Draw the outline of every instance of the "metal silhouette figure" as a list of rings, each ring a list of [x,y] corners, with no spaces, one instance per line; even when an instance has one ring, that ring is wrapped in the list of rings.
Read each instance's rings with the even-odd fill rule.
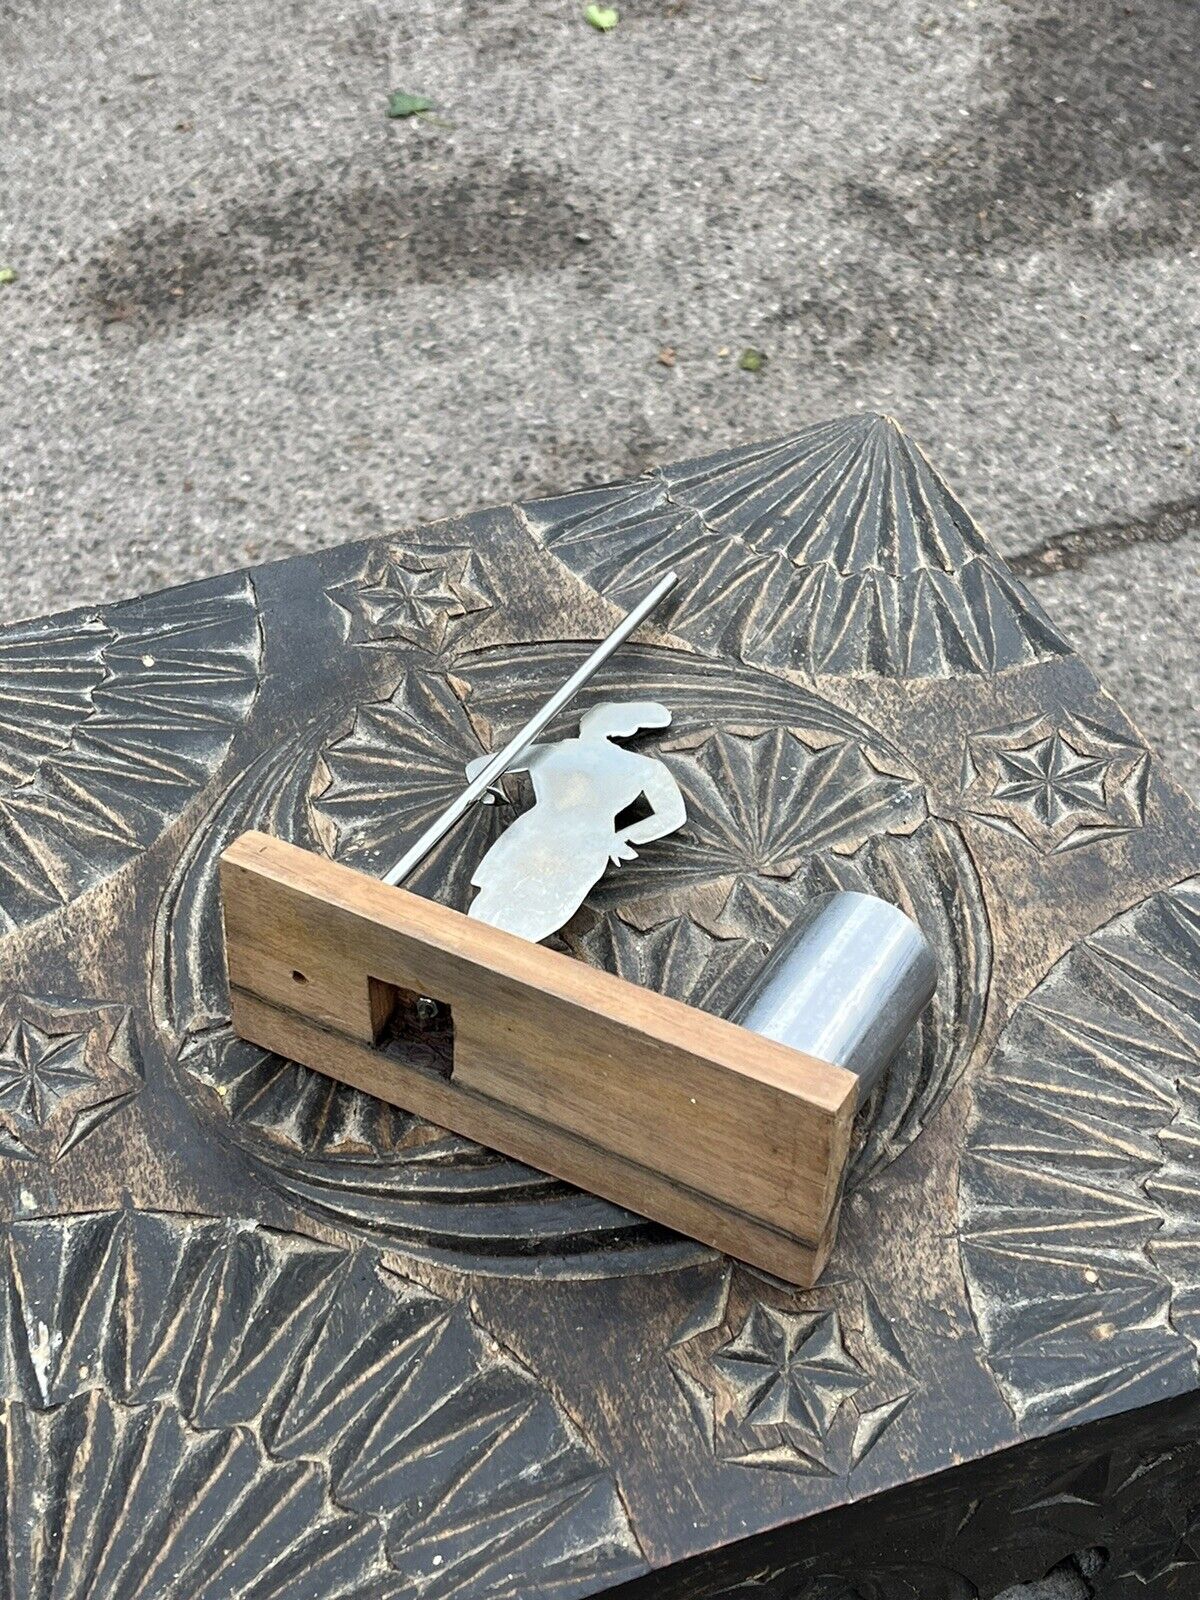
[[[569,921],[609,865],[637,859],[637,846],[662,837],[681,827],[686,819],[685,802],[673,774],[659,759],[618,747],[612,740],[630,737],[642,729],[667,727],[672,719],[669,710],[657,702],[604,703],[586,712],[580,720],[578,737],[551,744],[532,744],[508,770],[529,772],[536,803],[510,824],[480,862],[470,881],[478,890],[468,915],[538,943]],[[641,801],[650,812],[624,824],[618,820]],[[482,770],[491,757],[484,754],[465,768],[469,779]]]

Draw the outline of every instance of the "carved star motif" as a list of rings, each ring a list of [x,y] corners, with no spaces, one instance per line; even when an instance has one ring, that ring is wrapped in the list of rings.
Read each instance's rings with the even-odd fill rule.
[[[998,778],[993,791],[993,798],[1025,800],[1045,826],[1054,827],[1065,816],[1075,811],[1091,809],[1101,812],[1105,809],[1104,780],[1111,768],[1111,761],[1086,755],[1075,748],[1062,732],[1056,732],[1027,748],[999,752],[997,756]]]
[[[56,1159],[135,1094],[142,1080],[124,1006],[105,1004],[63,1004],[18,994],[0,1006],[0,1153]]]
[[[55,1109],[72,1096],[94,1087],[96,1081],[86,1064],[87,1031],[52,1035],[23,1019],[13,1026],[0,1046],[0,1107],[11,1110],[23,1124],[44,1128]]]
[[[870,1381],[844,1346],[836,1311],[793,1315],[761,1304],[753,1306],[737,1334],[713,1354],[713,1365],[732,1386],[743,1421],[752,1427],[780,1426],[819,1444],[827,1438],[843,1402]]]
[[[387,551],[373,559],[359,578],[330,588],[328,596],[350,616],[350,642],[366,646],[394,641],[433,651],[444,648],[453,624],[491,606],[491,598],[482,581],[476,556],[464,548],[427,554]]]
[[[460,609],[458,599],[440,573],[409,568],[398,562],[387,562],[376,582],[365,586],[359,591],[359,600],[365,617],[378,636],[398,636],[416,643],[449,613]]]
[[[820,1475],[851,1472],[891,1433],[918,1388],[902,1347],[866,1286],[854,1278],[827,1279],[820,1290],[780,1301],[781,1288],[748,1269],[728,1268],[692,1308],[669,1342],[667,1360],[716,1460]]]
[[[964,760],[963,795],[967,810],[992,826],[1019,835],[1042,852],[1055,853],[1143,825],[1149,752],[1113,731],[1081,717],[1066,716],[1055,721],[1043,716],[1024,723],[969,736]]]

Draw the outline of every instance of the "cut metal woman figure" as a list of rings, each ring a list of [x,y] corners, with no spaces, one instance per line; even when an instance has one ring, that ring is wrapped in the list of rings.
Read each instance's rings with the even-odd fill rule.
[[[604,703],[586,712],[580,721],[578,737],[547,745],[533,744],[509,770],[529,772],[536,803],[512,822],[481,860],[470,881],[478,890],[468,915],[536,942],[544,939],[571,919],[608,865],[636,859],[636,847],[677,830],[686,820],[685,802],[673,774],[659,759],[615,746],[612,740],[630,737],[642,729],[668,727],[672,714],[659,702]],[[618,827],[618,818],[642,800],[650,813]],[[491,759],[485,754],[466,766],[469,780]]]

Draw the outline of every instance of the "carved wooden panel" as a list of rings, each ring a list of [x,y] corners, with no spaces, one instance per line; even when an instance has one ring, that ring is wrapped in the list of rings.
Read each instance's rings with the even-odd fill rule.
[[[10,1576],[14,1594],[329,1595],[496,1592],[515,1548],[532,1561],[528,1592],[554,1593],[582,1567],[608,1581],[632,1569],[633,1542],[613,1481],[545,1389],[477,1325],[466,1305],[433,1296],[400,1279],[368,1248],[347,1251],[241,1220],[126,1210],[15,1222],[8,1231],[0,1293],[6,1337],[2,1366]]]
[[[812,674],[858,673],[917,678],[987,673],[1070,652],[1064,640],[1007,571],[922,455],[886,418],[847,418],[793,437],[655,471],[632,484],[592,490],[523,507],[526,520],[546,546],[605,592],[634,594],[669,565],[681,570],[683,591],[673,609],[673,630],[716,652]]]
[[[1200,1326],[1200,878],[1192,878],[1149,897],[1073,947],[1019,1006],[979,1079],[974,1115],[968,1127],[960,1193],[963,1263],[972,1305],[991,1367],[1016,1414],[1078,1418],[1106,1411],[1115,1395],[1134,1405],[1196,1381]]]
[[[774,1600],[968,1600],[1071,1560],[1098,1596],[1192,1593],[1200,1579],[1200,978],[1197,820],[1135,731],[1024,593],[932,469],[890,422],[855,418],[609,487],[496,510],[133,602],[0,631],[0,1357],[4,1579],[13,1595],[148,1597],[758,1595]],[[680,593],[592,687],[591,698],[662,698],[675,718],[656,746],[688,798],[689,825],[606,878],[560,938],[574,956],[719,1013],[809,896],[833,885],[871,889],[909,909],[938,951],[938,998],[860,1119],[838,1250],[823,1282],[800,1292],[232,1037],[224,982],[215,861],[233,835],[255,825],[367,870],[380,870],[460,785],[464,763],[512,730],[659,570],[680,569]],[[510,812],[484,806],[430,858],[415,887],[462,907],[472,866]],[[442,1047],[437,1037],[394,1041],[412,1059]]]
[[[0,927],[25,923],[70,900],[151,843],[213,774],[258,689],[261,636],[253,585],[239,576],[98,612],[6,628],[0,653]]]

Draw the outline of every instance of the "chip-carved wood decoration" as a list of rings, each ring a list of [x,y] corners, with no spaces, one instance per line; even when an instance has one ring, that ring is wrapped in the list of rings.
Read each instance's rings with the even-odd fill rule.
[[[634,596],[671,565],[681,570],[682,584],[673,603],[672,629],[714,652],[809,673],[868,674],[915,678],[987,673],[1070,652],[1064,639],[1011,577],[928,462],[889,419],[867,416],[823,424],[781,440],[656,470],[631,483],[586,490],[522,507],[530,528],[559,558],[606,593]]]
[[[473,1321],[468,1307],[438,1298],[393,1275],[370,1250],[344,1251],[241,1220],[125,1211],[17,1222],[8,1229],[0,1269],[0,1307],[5,1335],[0,1351],[7,1568],[15,1593],[38,1600],[80,1595],[170,1595],[173,1600],[298,1600],[302,1596],[421,1595],[441,1600],[471,1592],[513,1593],[506,1569],[514,1551],[531,1563],[522,1593],[551,1595],[582,1569],[604,1584],[638,1569],[637,1551],[612,1481],[547,1393]]]
[[[51,1600],[267,1599],[560,1600],[618,1591],[624,1600],[980,1600],[1060,1566],[1101,1600],[1193,1593],[1200,1585],[1198,822],[1141,738],[1024,593],[919,453],[888,421],[854,418],[616,485],[471,515],[133,602],[0,629],[0,1466],[0,1570],[15,1593]],[[560,940],[577,957],[720,1012],[810,896],[840,886],[883,894],[916,917],[939,956],[937,1000],[858,1120],[836,1254],[821,1284],[799,1292],[231,1036],[214,873],[221,848],[251,825],[377,872],[461,783],[463,763],[506,736],[668,563],[682,570],[680,591],[574,707],[625,695],[666,700],[676,716],[653,744],[689,798],[690,826],[602,880]],[[464,906],[470,870],[510,812],[484,806],[429,859],[414,887]],[[388,1047],[440,1065],[449,1043],[438,1030]]]
[[[132,1099],[144,1081],[141,1060],[127,1007],[118,1004],[13,993],[0,999],[0,1153],[12,1158],[57,1160]]]
[[[327,854],[385,870],[401,852],[412,831],[426,826],[462,790],[466,763],[493,746],[489,728],[473,717],[460,686],[441,672],[424,667],[410,667],[388,699],[359,706],[348,732],[339,735],[323,750],[313,781],[311,820]],[[496,807],[479,805],[440,847],[417,881],[439,898],[466,908],[471,873],[500,831],[503,817]]]
[[[1135,1406],[1197,1379],[1200,1344],[1200,879],[1194,878],[1150,898],[1075,946],[1019,1008],[977,1084],[960,1191],[963,1264],[985,1350],[1007,1399],[1018,1415],[1082,1418],[1109,1408],[1115,1395]]]
[[[694,1410],[714,1455],[742,1466],[756,1466],[826,1475],[848,1475],[905,1409],[917,1385],[898,1338],[864,1284],[832,1273],[815,1289],[800,1295],[749,1268],[729,1268],[671,1337],[668,1357],[673,1373]]]
[[[407,646],[436,653],[455,645],[497,601],[484,567],[468,545],[439,548],[426,544],[418,553],[396,543],[370,549],[360,573],[329,588],[328,596],[346,614],[348,641],[359,647]]]
[[[1012,726],[970,734],[964,756],[963,801],[970,813],[1021,838],[1043,853],[1070,850],[1144,825],[1150,753],[1144,746],[1089,719],[1065,713],[1056,720],[1042,715]]]
[[[152,842],[215,771],[257,692],[261,640],[253,587],[242,575],[156,599],[130,602],[103,611],[19,625],[0,634],[0,932],[42,916],[89,888]]]

